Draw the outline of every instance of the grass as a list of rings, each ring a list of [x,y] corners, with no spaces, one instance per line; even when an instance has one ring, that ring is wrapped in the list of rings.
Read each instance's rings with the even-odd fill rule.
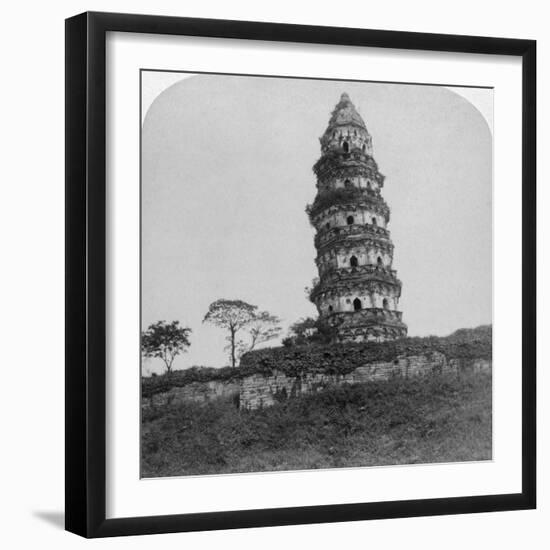
[[[452,375],[375,382],[333,388],[320,393],[289,400],[266,409],[253,411],[238,410],[230,401],[218,400],[205,405],[191,403],[175,406],[168,405],[145,411],[142,420],[142,477],[153,477],[386,465],[486,460],[491,459],[492,410],[491,401],[491,376],[487,374],[469,374],[458,378]]]
[[[447,359],[460,359],[466,363],[475,359],[492,359],[492,325],[485,325],[470,329],[460,329],[447,336],[408,337],[388,342],[371,342],[332,344],[297,345],[273,347],[254,350],[243,355],[239,367],[214,368],[197,366],[157,376],[142,377],[142,397],[148,398],[155,394],[169,391],[172,387],[181,387],[194,382],[223,381],[236,380],[258,373],[270,375],[276,370],[284,373],[288,376],[299,376],[304,373],[319,372],[346,374],[366,364],[379,361],[390,362],[402,356],[429,354],[436,351],[444,354]]]

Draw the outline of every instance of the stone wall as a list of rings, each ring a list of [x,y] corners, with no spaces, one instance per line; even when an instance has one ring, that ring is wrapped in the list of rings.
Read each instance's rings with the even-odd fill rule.
[[[438,351],[427,354],[402,357],[392,362],[375,362],[361,366],[351,372],[344,374],[330,374],[319,372],[310,372],[298,377],[288,376],[281,372],[276,371],[270,376],[258,374],[247,377],[242,380],[240,391],[240,404],[241,408],[252,410],[257,408],[270,406],[277,402],[297,395],[316,392],[332,386],[345,384],[362,383],[378,380],[387,380],[393,377],[406,377],[430,374],[473,372],[489,372],[492,367],[492,361],[485,359],[455,359],[447,360],[446,356]]]
[[[275,368],[270,374],[253,374],[242,378],[225,381],[193,382],[184,386],[171,388],[168,392],[158,393],[142,400],[142,406],[147,407],[188,402],[197,402],[204,403],[217,398],[232,398],[239,402],[241,408],[249,410],[271,406],[276,403],[299,395],[316,392],[337,385],[369,382],[379,380],[387,380],[393,377],[407,377],[431,374],[474,372],[491,372],[492,361],[488,359],[447,359],[443,353],[435,351],[425,354],[402,356],[391,362],[373,362],[362,365],[347,373],[330,373],[312,370],[299,375],[288,375]]]
[[[218,398],[238,398],[241,386],[241,380],[218,381],[215,380],[206,382],[193,382],[183,386],[174,387],[166,392],[157,393],[148,397],[142,398],[142,407],[147,408],[153,406],[160,406],[170,404],[180,404],[186,402],[196,402],[203,403]]]

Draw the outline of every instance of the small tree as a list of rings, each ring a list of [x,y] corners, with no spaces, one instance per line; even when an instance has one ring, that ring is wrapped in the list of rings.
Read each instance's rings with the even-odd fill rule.
[[[284,346],[301,345],[307,345],[326,344],[330,343],[334,335],[334,329],[323,323],[319,319],[315,319],[308,317],[299,320],[290,326],[288,335],[283,341]]]
[[[259,312],[257,307],[241,300],[234,300],[220,299],[210,304],[209,309],[202,322],[209,322],[229,331],[227,338],[232,368],[236,365],[237,357],[250,350],[260,343],[264,342],[276,337],[280,332],[279,319],[265,311]],[[241,330],[245,328],[249,330],[250,342],[246,343],[242,340],[237,340],[237,336]]]
[[[317,321],[311,317],[307,317],[307,318],[299,320],[292,325],[289,330],[289,335],[296,340],[296,345],[311,343],[311,338],[317,331]]]
[[[145,357],[156,358],[162,359],[166,366],[167,373],[171,373],[172,369],[172,365],[176,356],[186,351],[190,345],[189,336],[192,331],[190,328],[179,327],[179,321],[173,321],[170,323],[163,321],[159,321],[150,325],[146,331],[142,332],[141,339],[141,346],[142,352]]]
[[[278,337],[282,330],[280,323],[280,319],[266,311],[262,311],[253,313],[253,318],[245,329],[249,335],[248,341],[244,340],[240,340],[237,345],[237,351],[239,359],[243,354],[253,350],[258,345]]]
[[[209,322],[219,327],[230,330],[227,339],[229,343],[231,365],[235,368],[236,358],[236,338],[237,332],[252,321],[254,312],[257,307],[240,300],[235,300],[219,299],[209,305],[209,309],[202,322]]]

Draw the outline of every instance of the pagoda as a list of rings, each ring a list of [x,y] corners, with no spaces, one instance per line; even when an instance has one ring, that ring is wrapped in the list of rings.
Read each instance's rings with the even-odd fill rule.
[[[321,323],[331,328],[334,342],[386,341],[406,336],[407,330],[398,307],[402,285],[392,267],[394,247],[387,228],[390,217],[390,209],[381,195],[384,179],[373,157],[372,139],[363,120],[348,96],[345,92],[333,111],[327,128],[320,140],[322,154],[313,169],[317,179],[317,192],[314,202],[306,209],[316,233],[314,243],[317,251],[316,262],[319,274],[310,293],[310,299],[317,307]]]

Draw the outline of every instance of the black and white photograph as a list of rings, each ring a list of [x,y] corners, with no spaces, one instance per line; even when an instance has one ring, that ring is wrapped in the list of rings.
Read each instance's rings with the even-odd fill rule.
[[[232,74],[208,74],[142,69],[140,73],[141,268],[141,393],[140,476],[150,478],[491,461],[493,457],[492,369],[493,279],[493,88],[406,82],[355,81]]]
[[[430,0],[340,4],[294,0],[255,3],[249,0],[60,2],[10,2],[3,11],[2,162],[2,330],[3,342],[1,544],[5,549],[85,550],[98,543],[102,549],[333,550],[342,546],[408,550],[548,550],[550,476],[540,475],[550,459],[550,406],[544,391],[549,382],[550,348],[544,344],[549,321],[550,203],[550,108],[550,36],[543,3],[530,0],[511,6],[471,0],[452,5]]]

